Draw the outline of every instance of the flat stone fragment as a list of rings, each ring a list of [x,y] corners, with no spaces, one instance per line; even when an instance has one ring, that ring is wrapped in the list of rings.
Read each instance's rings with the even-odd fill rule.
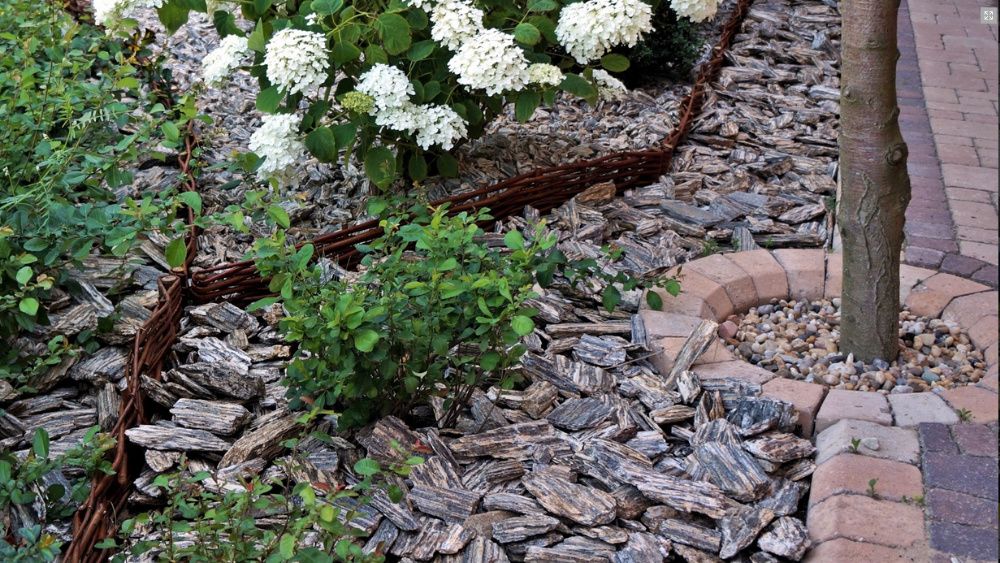
[[[569,519],[585,526],[608,524],[616,518],[616,503],[612,496],[602,491],[570,482],[547,471],[535,471],[524,476],[522,480],[525,487],[547,511],[554,515]]]
[[[515,459],[530,459],[535,445],[543,439],[554,436],[554,429],[548,421],[541,420],[532,422],[517,424],[485,432],[456,439],[449,444],[450,449],[456,456],[467,457],[491,456],[496,458]]]
[[[612,407],[600,399],[592,398],[583,398],[579,399],[570,399],[563,402],[549,413],[545,418],[555,427],[571,431],[577,431],[595,427],[609,417],[612,411]]]
[[[719,528],[721,532],[722,545],[718,555],[724,559],[731,558],[743,549],[751,545],[758,535],[775,517],[775,513],[771,509],[751,506],[745,506],[734,510],[719,521]]]
[[[141,425],[130,429],[125,432],[130,441],[143,447],[156,450],[220,452],[230,450],[231,444],[206,431],[201,430],[153,425]]]
[[[469,542],[463,551],[459,560],[463,563],[487,562],[496,563],[509,563],[509,560],[503,548],[488,538],[480,536],[475,538]]]
[[[694,456],[711,477],[711,481],[737,500],[748,501],[756,500],[766,493],[770,482],[770,478],[753,456],[737,445],[714,442],[708,442],[695,448]]]
[[[797,421],[797,413],[791,404],[776,399],[764,397],[743,397],[736,404],[734,408],[727,408],[726,419],[734,425],[742,436],[753,436],[769,430],[777,430],[785,432],[794,429]]]
[[[709,553],[692,547],[681,544],[675,544],[674,549],[680,557],[682,561],[689,563],[720,563],[723,561],[713,553]]]
[[[224,455],[218,467],[222,468],[241,463],[255,457],[269,460],[281,453],[284,448],[281,442],[293,436],[299,428],[295,415],[281,411],[276,411],[264,419],[256,421],[257,427],[243,434]]]
[[[852,440],[876,439],[879,444],[879,450],[872,450],[859,443],[858,453],[862,455],[914,464],[918,463],[920,449],[916,433],[913,429],[889,427],[865,421],[849,420],[841,420],[817,436],[816,441],[817,452],[816,463],[820,465],[839,453],[853,453]]]
[[[823,385],[780,377],[776,377],[763,385],[763,396],[777,399],[791,403],[798,414],[798,421],[801,435],[807,438],[813,436],[814,421],[827,391]]]
[[[662,563],[670,553],[671,542],[649,533],[639,532],[631,532],[628,541],[615,555],[614,563]]]
[[[184,427],[205,430],[224,436],[232,435],[242,428],[249,420],[251,415],[249,411],[241,405],[237,404],[218,401],[210,401],[194,399],[179,399],[170,410],[174,422]]]
[[[744,442],[744,448],[756,457],[776,463],[785,463],[810,456],[815,452],[815,448],[810,441],[803,439],[787,433],[769,433]]]
[[[955,412],[935,393],[910,393],[906,394],[888,394],[888,400],[891,406],[896,426],[905,427],[914,427],[925,422],[931,423],[954,424],[958,423],[959,419]]]
[[[544,534],[555,529],[561,523],[558,519],[543,515],[529,515],[509,518],[493,524],[493,539],[502,544],[522,541],[530,537]]]
[[[892,426],[892,417],[888,403],[884,395],[874,392],[851,391],[832,389],[828,393],[817,415],[815,423],[815,432],[820,433],[838,421],[844,419],[867,421],[888,426]]]
[[[760,501],[757,506],[763,508],[767,508],[773,511],[777,517],[786,516],[793,514],[798,510],[799,502],[802,496],[809,487],[803,483],[789,479],[780,478],[776,478],[773,482],[772,491]]]
[[[503,510],[528,515],[537,515],[544,514],[545,510],[534,500],[524,496],[511,493],[496,493],[492,494],[487,494],[483,499],[483,509],[487,511],[498,510]]]
[[[422,512],[451,523],[461,523],[477,510],[482,493],[460,489],[451,489],[436,487],[414,486],[406,497]]]
[[[522,358],[523,372],[535,381],[546,381],[561,390],[579,394],[590,395],[609,393],[614,389],[615,379],[610,373],[599,367],[581,362],[575,362],[565,356],[557,355],[552,359],[529,353]]]
[[[664,474],[651,473],[643,475],[640,479],[635,479],[633,483],[647,498],[685,512],[697,512],[715,519],[721,518],[725,513],[727,506],[724,494],[720,488],[710,483],[679,478]]]
[[[264,383],[261,378],[249,375],[248,370],[240,368],[240,364],[233,364],[226,362],[197,362],[197,363],[178,366],[176,371],[186,376],[199,385],[211,391],[219,393],[224,397],[229,397],[245,401],[264,397]],[[173,372],[167,372],[168,380]]]
[[[722,538],[721,533],[717,530],[689,522],[676,519],[665,519],[659,524],[658,533],[676,543],[690,546],[717,554],[721,546]]]
[[[771,526],[758,540],[758,546],[765,551],[795,561],[799,561],[811,545],[806,527],[799,519],[790,517],[783,517],[775,521]]]

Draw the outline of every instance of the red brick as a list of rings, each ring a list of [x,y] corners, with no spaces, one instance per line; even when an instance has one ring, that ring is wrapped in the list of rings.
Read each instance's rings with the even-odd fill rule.
[[[953,275],[939,273],[925,280],[920,284],[912,289],[906,301],[906,306],[915,314],[920,316],[937,317],[941,312],[955,297],[980,292],[989,289],[985,286]]]
[[[791,403],[795,408],[798,414],[798,424],[800,428],[800,434],[804,437],[812,437],[815,418],[826,394],[826,387],[822,385],[780,377],[776,377],[763,385],[763,395]]]
[[[733,305],[722,285],[704,276],[696,271],[684,267],[679,270],[674,270],[667,275],[677,276],[681,286],[681,295],[687,295],[696,297],[704,301],[712,312],[712,317],[719,321],[724,320],[735,312]]]
[[[766,249],[753,251],[725,254],[724,257],[749,274],[753,281],[758,300],[762,303],[768,302],[772,299],[787,299],[789,295],[789,290],[785,271],[775,258]]]
[[[951,200],[968,201],[986,203],[991,203],[990,192],[982,190],[966,188],[954,188],[950,187],[946,189],[947,198]],[[961,147],[975,151],[969,147]]]
[[[788,281],[789,292],[791,299],[808,300],[820,298],[823,294],[825,286],[825,251],[821,249],[780,249],[772,253],[785,270]]]
[[[666,337],[655,340],[655,346],[660,352],[650,359],[661,375],[667,375],[672,368],[677,355],[686,341],[687,337]],[[694,365],[698,366],[706,364],[735,361],[737,359],[728,349],[720,339],[716,338],[710,344],[704,353],[696,359]]]
[[[664,337],[686,337],[704,320],[698,316],[692,316],[644,309],[639,312],[648,338],[653,339]]]
[[[811,507],[832,496],[846,493],[862,495],[868,495],[870,479],[878,479],[874,490],[881,500],[901,501],[904,496],[911,498],[922,495],[923,487],[920,470],[912,465],[894,461],[847,453],[838,455],[828,460],[817,468],[812,477],[812,485],[808,502]]]
[[[972,422],[984,424],[998,420],[998,397],[996,393],[984,388],[973,386],[963,386],[944,391],[941,395],[950,406],[958,412],[964,409],[972,415]]]
[[[842,253],[827,254],[826,271],[826,275],[824,293],[824,297],[830,299],[841,296],[842,290]]]
[[[676,297],[669,294],[661,288],[654,288],[650,290],[659,294],[663,303],[662,312],[671,313],[686,316],[692,316],[705,319],[714,318],[714,313],[705,301],[699,297],[691,293],[687,293],[683,292]],[[644,307],[646,302],[645,297],[642,302]]]
[[[720,284],[724,289],[736,312],[742,313],[759,304],[758,296],[755,287],[753,278],[743,269],[721,255],[716,254],[690,262],[684,266],[684,271],[694,271]]]
[[[960,252],[964,255],[968,256],[996,265],[998,262],[998,248],[996,244],[984,243],[965,240],[959,240]]]
[[[950,201],[949,206],[956,225],[967,226],[991,229],[997,229],[998,224],[996,207],[995,209],[990,203],[985,203],[965,201]]]
[[[833,496],[811,507],[808,513],[807,522],[810,538],[815,542],[843,538],[882,545],[889,547],[909,547],[923,540],[923,510],[914,506],[888,501],[876,500],[865,496],[851,495]]]
[[[964,327],[969,328],[975,326],[984,317],[992,317],[995,323],[997,308],[997,298],[999,294],[995,291],[967,295],[955,298],[942,312],[942,319],[953,321]],[[996,325],[994,324],[992,331],[992,339],[988,339],[990,330],[980,330],[978,334],[981,340],[975,344],[983,349],[996,340]]]
[[[821,432],[842,419],[847,419],[867,421],[882,425],[891,426],[892,422],[889,405],[884,395],[874,392],[853,391],[832,389],[827,395],[817,415],[815,423],[817,433]]]
[[[938,148],[938,152],[941,162],[946,163],[975,166],[979,166],[979,160],[978,155],[973,147],[954,145],[943,145]],[[947,112],[943,110],[930,110],[933,117],[944,117],[943,113],[952,114],[956,114],[960,117],[963,115],[959,112]]]
[[[775,377],[773,373],[743,361],[725,362],[704,364],[693,367],[691,370],[703,379],[735,378],[762,385]]]
[[[824,542],[814,547],[806,556],[804,560],[805,563],[843,563],[847,562],[868,563],[874,562],[883,563],[891,563],[900,562],[913,563],[917,561],[925,561],[927,556],[926,551],[922,546],[914,546],[911,550],[917,553],[911,553],[895,548],[839,538]]]

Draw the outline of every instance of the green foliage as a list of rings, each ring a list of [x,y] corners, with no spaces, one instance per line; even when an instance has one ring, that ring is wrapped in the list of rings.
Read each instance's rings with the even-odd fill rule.
[[[703,42],[698,30],[698,25],[685,18],[678,18],[676,14],[669,6],[669,2],[662,0],[651,2],[654,6],[654,16],[653,21],[654,31],[632,48],[626,51],[630,65],[623,73],[621,78],[630,87],[639,87],[664,78],[674,81],[685,81],[689,79],[693,66],[699,55]]]
[[[110,463],[105,460],[105,452],[114,447],[114,439],[107,435],[99,433],[95,426],[86,433],[82,445],[56,457],[50,455],[49,435],[42,427],[35,431],[31,448],[23,458],[11,452],[0,452],[0,558],[4,561],[54,561],[60,552],[62,542],[50,533],[43,531],[44,525],[69,518],[90,493],[90,476],[98,472],[113,474]],[[31,504],[43,506],[44,520],[37,524],[18,525],[18,506],[30,511]],[[69,489],[56,481],[46,481],[45,477],[54,472],[66,472],[72,468],[76,477],[68,481]]]
[[[173,238],[180,236],[181,223],[175,217],[179,206],[195,202],[196,194],[146,194],[137,200],[115,194],[133,182],[131,169],[141,157],[166,158],[148,149],[157,143],[169,149],[181,147],[183,131],[198,117],[193,98],[181,100],[174,112],[151,100],[140,84],[141,72],[159,72],[142,45],[106,37],[101,30],[76,23],[53,3],[32,3],[25,0],[0,0],[0,269],[0,340],[48,322],[45,303],[54,288],[68,288],[67,266],[78,264],[96,251],[123,257],[144,233],[157,230]],[[51,358],[23,357],[15,347],[6,347],[0,355],[0,377],[20,387],[34,372],[59,361],[57,351],[69,352],[67,341],[50,342]]]
[[[363,534],[351,525],[360,507],[368,503],[374,488],[382,489],[397,503],[402,497],[402,490],[386,484],[388,474],[407,476],[412,467],[423,462],[421,457],[404,457],[404,462],[384,468],[375,460],[364,458],[354,463],[353,472],[358,479],[356,484],[341,488],[325,483],[300,482],[293,484],[277,479],[265,481],[258,476],[240,482],[240,487],[227,486],[221,491],[211,474],[204,471],[192,473],[183,459],[178,473],[158,475],[152,484],[162,489],[168,501],[164,508],[141,514],[122,523],[122,548],[112,561],[124,561],[143,556],[166,562],[264,561],[273,562],[294,560],[321,563],[340,561],[375,563],[385,560],[381,555],[362,553],[360,539]],[[302,474],[301,453],[294,453],[278,462],[285,475]],[[98,545],[104,548],[118,547],[118,542],[111,540]],[[140,530],[143,537],[156,539],[138,540],[130,537]],[[296,446],[297,439],[285,445]]]

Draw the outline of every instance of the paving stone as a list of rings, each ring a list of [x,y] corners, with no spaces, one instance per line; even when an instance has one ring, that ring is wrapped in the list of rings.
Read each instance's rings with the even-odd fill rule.
[[[952,300],[956,297],[989,290],[986,286],[949,274],[937,273],[913,288],[905,302],[910,311],[919,316],[937,317]]]
[[[697,365],[692,368],[693,372],[703,379],[734,378],[741,379],[761,385],[776,377],[772,372],[742,361],[732,361],[728,362],[723,362]]]
[[[887,397],[891,406],[895,425],[903,427],[913,427],[925,422],[931,422],[947,424],[954,424],[960,421],[957,415],[940,397],[933,393],[911,393],[909,394],[891,394]]]
[[[996,561],[998,557],[998,533],[996,528],[992,529],[980,528],[958,524],[939,522],[932,522],[929,527],[930,531],[930,545],[934,548],[959,557],[967,557],[985,561]]]
[[[998,446],[997,437],[989,427],[983,424],[959,424],[951,428],[952,434],[962,453],[967,455],[992,457],[996,458],[998,455]]]
[[[677,270],[668,272],[668,276],[674,275],[678,277],[681,287],[681,295],[692,295],[703,300],[712,312],[712,318],[720,322],[733,314],[735,310],[723,286],[697,272],[684,267],[677,274]]]
[[[705,319],[714,318],[714,313],[705,301],[699,297],[691,293],[687,293],[683,292],[676,297],[669,294],[662,288],[657,287],[650,290],[659,294],[663,303],[662,312],[675,314],[685,316],[692,316]],[[641,303],[642,308],[648,307],[644,296]]]
[[[807,563],[838,563],[853,562],[862,563],[877,562],[881,563],[902,562],[912,563],[918,560],[909,556],[906,551],[879,545],[854,541],[842,538],[838,538],[824,542],[812,548],[803,561]]]
[[[647,309],[643,309],[638,312],[643,322],[647,336],[650,340],[663,337],[687,337],[702,321],[702,317],[671,313]]]
[[[884,395],[874,392],[851,391],[832,389],[827,395],[816,417],[815,423],[816,431],[821,432],[839,420],[844,419],[864,420],[890,426],[892,422],[889,405]]]
[[[782,377],[775,377],[763,385],[763,395],[791,403],[798,413],[798,421],[800,428],[800,434],[804,437],[812,437],[814,428],[814,421],[827,391],[826,387],[822,385],[789,379]]]
[[[859,446],[858,454],[883,459],[887,459],[912,464],[918,464],[920,449],[916,431],[912,429],[886,426],[866,421],[852,420],[842,420],[816,435],[817,452],[816,457],[817,464],[821,464],[836,455],[843,453],[853,453],[851,446],[852,439],[876,438],[880,447],[876,450],[869,449],[863,445]]]
[[[929,517],[935,520],[960,524],[966,524],[979,527],[991,527],[996,528],[998,524],[998,513],[996,503],[989,500],[945,489],[930,489],[925,496],[925,503]]]
[[[773,299],[787,299],[789,295],[787,277],[784,269],[774,257],[766,250],[761,249],[752,251],[727,254],[723,256],[745,271],[752,278],[758,298],[761,303],[766,303]]]
[[[668,337],[655,340],[655,344],[662,352],[649,359],[662,375],[668,373],[672,368],[677,355],[687,340],[687,337]],[[706,364],[737,361],[736,357],[725,345],[721,339],[715,338],[709,345],[705,352],[695,360],[694,365],[698,366]]]
[[[806,300],[814,300],[823,295],[826,280],[825,267],[825,251],[821,249],[779,249],[772,253],[785,270],[789,288],[789,294],[792,299]]]
[[[958,275],[965,277],[969,277],[983,266],[983,262],[977,259],[957,254],[948,254],[944,258],[940,267],[941,271]],[[961,226],[959,235],[961,237]]]
[[[924,465],[925,485],[929,488],[941,488],[973,495],[979,497],[998,501],[997,462],[993,458],[962,455],[955,455],[933,452],[929,452],[924,455]]]
[[[905,250],[905,260],[910,264],[921,267],[930,268],[937,268],[940,264],[945,256],[944,252],[927,248],[920,247],[908,246]]]
[[[839,538],[846,538],[856,541],[873,543],[890,547],[907,547],[922,541],[924,518],[922,510],[915,506],[883,500],[877,500],[861,495],[841,495],[831,497],[808,508],[807,525],[810,537],[814,543]]]
[[[925,452],[934,452],[957,455],[959,453],[958,446],[951,433],[950,426],[939,423],[921,423],[918,427],[918,434],[921,447]]]
[[[812,477],[809,505],[814,505],[834,495],[847,493],[868,495],[870,479],[878,479],[874,489],[879,498],[884,500],[901,501],[904,496],[911,498],[919,496],[924,492],[920,472],[916,466],[904,463],[861,455],[845,453],[834,456],[819,466]]]
[[[986,284],[995,288],[998,284],[998,267],[995,265],[987,264],[972,275],[972,279],[978,282]]]
[[[990,291],[957,297],[944,309],[941,315],[944,320],[953,321],[967,328],[974,326],[983,317],[995,315],[997,311],[998,291]],[[981,347],[986,347],[990,343],[984,343]]]
[[[937,273],[933,270],[918,267],[906,264],[900,265],[900,304],[905,303],[913,287],[917,285],[924,280],[928,279]]]
[[[992,365],[984,377],[978,384],[981,387],[991,390],[995,393],[997,393],[1000,386],[998,383],[998,365]]]
[[[963,386],[944,391],[941,395],[950,406],[957,411],[965,410],[971,413],[971,421],[977,423],[986,423],[998,420],[998,395],[990,390],[975,386]]]
[[[830,299],[841,296],[842,290],[842,253],[827,254],[824,297]]]
[[[990,345],[998,340],[998,315],[987,315],[979,319],[973,326],[962,325],[968,327],[969,337],[976,346],[980,348],[986,348]]]
[[[760,304],[753,278],[740,267],[720,254],[716,254],[695,260],[685,265],[683,271],[694,271],[714,281],[722,286],[737,313],[743,313]]]

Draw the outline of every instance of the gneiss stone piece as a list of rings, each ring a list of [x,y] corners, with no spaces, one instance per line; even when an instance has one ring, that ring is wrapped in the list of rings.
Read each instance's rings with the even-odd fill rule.
[[[447,522],[460,523],[477,510],[482,493],[460,489],[450,489],[437,487],[415,486],[410,491],[408,497],[418,509],[423,513],[443,519]]]
[[[141,425],[127,430],[126,435],[131,442],[147,448],[157,450],[219,452],[230,450],[231,444],[206,431],[202,430],[154,425]]]
[[[783,463],[811,456],[815,452],[815,448],[809,440],[802,439],[792,434],[786,433],[769,433],[744,442],[744,448],[756,457],[777,463]]]
[[[456,456],[467,457],[474,457],[487,456],[510,459],[530,459],[535,445],[539,442],[554,436],[554,429],[548,421],[542,420],[512,425],[482,433],[463,437],[453,441],[449,445],[452,451]]]
[[[205,430],[223,436],[230,436],[242,428],[250,418],[250,412],[240,404],[192,399],[179,399],[170,410],[174,422],[184,427]]]
[[[665,537],[676,543],[687,545],[716,554],[719,550],[721,545],[721,533],[717,530],[685,521],[674,519],[666,519],[661,522],[657,531]]]
[[[727,444],[719,442],[708,442],[697,447],[694,454],[699,463],[711,477],[711,481],[738,500],[745,501],[757,500],[768,491],[770,479],[754,457],[737,445]]]
[[[799,519],[790,517],[781,517],[763,534],[758,538],[758,547],[770,553],[796,561],[801,559],[811,544],[806,527]]]
[[[299,428],[297,424],[295,415],[279,410],[255,421],[256,427],[241,436],[225,454],[219,464],[220,469],[243,462],[253,457],[265,459],[271,459],[278,455],[284,448],[282,442],[294,435]]]
[[[722,536],[722,545],[719,555],[724,559],[728,559],[751,544],[758,535],[775,517],[774,512],[767,508],[745,506],[733,510],[719,521],[719,526]]]
[[[493,539],[502,544],[510,543],[524,540],[531,537],[543,534],[555,529],[561,523],[558,519],[543,515],[530,515],[510,518],[493,524]]]
[[[576,431],[591,428],[603,422],[611,414],[612,409],[607,403],[595,398],[583,398],[579,399],[570,399],[563,402],[549,413],[546,418],[552,425],[565,430]]]
[[[616,503],[612,496],[600,490],[573,483],[550,471],[537,471],[524,475],[522,481],[525,487],[549,513],[565,518],[586,526],[595,526],[612,522],[616,516]]]

